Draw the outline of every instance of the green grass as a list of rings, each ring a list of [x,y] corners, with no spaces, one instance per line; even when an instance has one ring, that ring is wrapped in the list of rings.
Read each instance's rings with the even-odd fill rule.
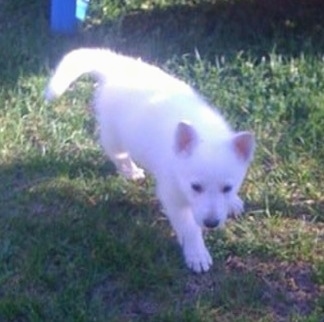
[[[267,321],[324,322],[324,144],[324,7],[322,1],[267,1],[263,0],[209,1],[172,0],[156,1],[120,1],[104,0],[92,2],[88,19],[74,36],[53,35],[49,30],[49,1],[0,1],[0,321],[212,321]],[[246,215],[238,220],[231,220],[224,231],[209,233],[206,238],[215,262],[211,271],[202,275],[192,274],[184,265],[180,249],[155,197],[153,181],[149,179],[140,184],[128,182],[117,176],[112,165],[105,158],[96,141],[97,133],[91,110],[92,81],[85,77],[59,100],[50,105],[44,103],[42,94],[52,68],[66,51],[81,46],[106,46],[150,61],[192,85],[225,115],[236,129],[251,129],[257,137],[256,156],[241,193],[246,203]]]

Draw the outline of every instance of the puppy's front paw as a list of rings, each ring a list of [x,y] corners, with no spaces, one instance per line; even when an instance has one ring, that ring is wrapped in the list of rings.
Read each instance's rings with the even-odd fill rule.
[[[236,217],[240,216],[243,213],[244,209],[244,202],[237,196],[235,196],[232,201],[230,207],[230,213]]]
[[[211,266],[212,264],[212,258],[209,252],[205,246],[206,245],[201,245],[189,249],[186,246],[184,249],[184,254],[187,266],[195,272],[198,273],[207,272]]]

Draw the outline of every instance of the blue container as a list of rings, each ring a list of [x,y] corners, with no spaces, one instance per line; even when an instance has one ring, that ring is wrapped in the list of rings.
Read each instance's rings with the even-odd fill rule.
[[[76,18],[80,20],[80,21],[84,21],[86,17],[86,13],[89,2],[89,0],[77,0],[76,3]]]
[[[71,34],[75,32],[77,27],[76,10],[76,0],[51,0],[51,27],[52,31],[60,33]]]

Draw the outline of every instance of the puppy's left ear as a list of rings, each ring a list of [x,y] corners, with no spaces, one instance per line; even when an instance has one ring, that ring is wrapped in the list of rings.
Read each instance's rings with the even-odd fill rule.
[[[233,139],[234,147],[235,151],[240,158],[247,162],[251,161],[254,152],[255,146],[255,139],[253,134],[249,132],[239,132],[237,133],[236,133]]]

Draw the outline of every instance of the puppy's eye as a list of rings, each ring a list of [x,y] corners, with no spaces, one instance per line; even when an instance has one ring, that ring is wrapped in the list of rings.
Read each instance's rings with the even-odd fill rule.
[[[204,190],[202,185],[198,183],[192,183],[191,186],[192,190],[196,192],[197,193],[202,193],[203,191]]]
[[[222,192],[224,193],[228,193],[232,190],[232,186],[230,185],[226,185],[222,188]]]

